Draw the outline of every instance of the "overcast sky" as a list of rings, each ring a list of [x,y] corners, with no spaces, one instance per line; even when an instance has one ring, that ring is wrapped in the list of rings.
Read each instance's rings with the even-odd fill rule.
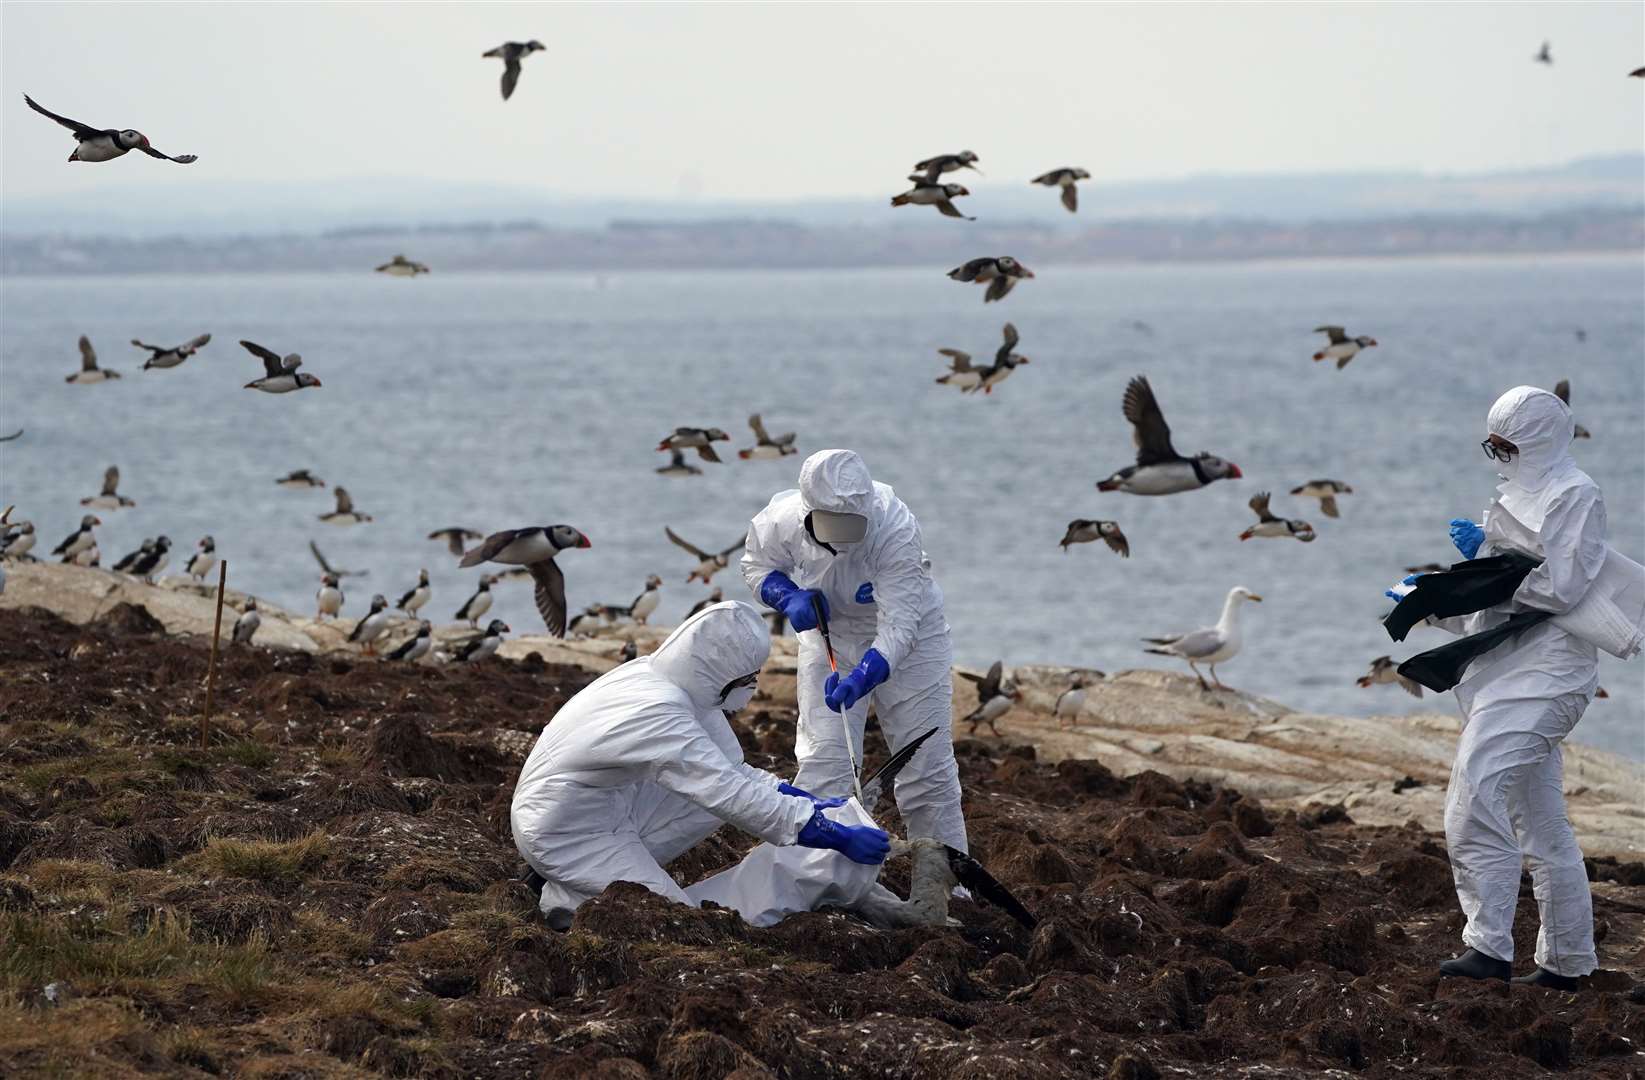
[[[1509,168],[1640,149],[1645,142],[1645,83],[1624,76],[1645,62],[1645,4],[1633,2],[1532,4],[878,5],[0,4],[0,161],[5,195],[19,197],[119,184],[170,184],[184,197],[189,183],[403,176],[514,184],[562,195],[739,198],[886,194],[918,157],[971,147],[992,179],[1027,177],[1062,163],[1086,166],[1097,181],[1232,172],[1415,168],[1435,172]],[[23,90],[50,109],[100,127],[136,127],[167,153],[200,155],[188,168],[133,155],[108,164],[66,164],[72,137],[23,106]],[[479,55],[502,41],[535,38],[548,49],[529,58],[513,101],[499,99],[500,62]],[[1552,41],[1554,67],[1531,62],[1543,38]]]

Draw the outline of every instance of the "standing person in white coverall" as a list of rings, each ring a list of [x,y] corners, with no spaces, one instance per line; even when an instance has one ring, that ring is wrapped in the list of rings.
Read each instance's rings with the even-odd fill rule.
[[[872,701],[892,753],[933,727],[938,730],[896,779],[895,797],[909,837],[931,837],[962,851],[968,850],[952,736],[951,642],[941,592],[925,565],[920,524],[888,485],[875,483],[859,454],[835,448],[812,454],[801,466],[798,488],[779,492],[751,522],[741,566],[747,584],[765,605],[782,611],[799,636],[798,676],[797,785],[820,794],[843,797],[853,791],[852,758],[860,762],[868,705]],[[817,629],[814,600],[821,602],[842,672],[832,676],[824,643]],[[852,731],[849,753],[841,709]]]
[[[751,921],[766,925],[789,913],[828,904],[851,907],[874,887],[890,838],[842,800],[819,800],[744,761],[740,746],[725,717],[753,699],[758,674],[770,652],[770,636],[764,620],[748,604],[725,602],[710,606],[682,623],[650,656],[634,659],[608,672],[568,701],[545,728],[522,769],[511,804],[511,831],[521,856],[544,881],[540,907],[553,926],[566,928],[573,910],[617,880],[636,882],[663,896],[695,906],[707,898],[737,909]],[[773,858],[769,848],[759,847],[745,863],[683,890],[662,867],[728,822],[779,847],[798,845],[819,850]]]
[[[1564,804],[1561,743],[1580,719],[1598,687],[1596,647],[1545,620],[1475,659],[1454,691],[1465,717],[1447,793],[1445,830],[1459,902],[1467,920],[1462,936],[1468,950],[1440,966],[1442,975],[1509,980],[1514,952],[1512,931],[1523,861],[1529,861],[1541,924],[1535,951],[1536,972],[1513,981],[1570,990],[1597,966],[1589,884]],[[1451,522],[1452,539],[1465,558],[1517,551],[1543,560],[1522,581],[1509,604],[1434,623],[1469,635],[1490,628],[1517,611],[1536,610],[1565,615],[1582,600],[1606,560],[1606,511],[1601,491],[1568,454],[1574,428],[1570,411],[1558,396],[1522,385],[1501,396],[1489,410],[1485,451],[1503,480],[1481,526],[1465,519]]]

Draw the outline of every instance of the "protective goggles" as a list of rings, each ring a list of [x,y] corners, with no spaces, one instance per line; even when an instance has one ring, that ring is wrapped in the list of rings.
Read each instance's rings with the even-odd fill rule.
[[[868,522],[866,517],[859,514],[834,512],[819,509],[809,512],[806,522],[807,529],[818,542],[823,544],[856,543],[862,541],[866,534]]]
[[[759,672],[757,671],[726,683],[719,696],[719,700],[723,701],[735,690],[756,686]]]
[[[1480,444],[1487,457],[1502,463],[1508,463],[1518,451],[1514,449],[1509,449],[1493,442],[1488,438]]]

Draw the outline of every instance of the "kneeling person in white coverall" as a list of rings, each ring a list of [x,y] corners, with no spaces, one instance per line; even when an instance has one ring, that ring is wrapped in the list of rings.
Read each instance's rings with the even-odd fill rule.
[[[511,825],[516,847],[544,883],[540,907],[557,928],[569,925],[571,912],[615,881],[634,881],[661,895],[694,906],[709,898],[761,924],[825,904],[852,906],[873,889],[890,840],[852,805],[820,800],[747,763],[724,714],[742,709],[753,698],[758,674],[770,652],[770,636],[764,620],[748,604],[725,602],[708,607],[679,626],[652,655],[627,662],[602,676],[567,702],[544,730],[522,769],[511,803]],[[683,890],[662,867],[727,822],[778,847],[798,845],[819,850],[773,860],[769,848],[757,848],[745,863]]]
[[[860,762],[867,711],[872,700],[892,753],[933,727],[939,730],[896,779],[895,797],[909,837],[930,837],[964,852],[968,849],[952,735],[951,643],[941,593],[925,564],[920,527],[913,514],[888,485],[873,482],[860,455],[838,448],[812,454],[801,466],[798,489],[779,492],[751,522],[741,566],[746,582],[763,603],[782,612],[799,635],[796,785],[822,795],[845,796],[853,791],[853,758]],[[827,618],[842,675],[832,675],[824,642],[815,630],[817,603]],[[843,710],[852,732],[849,749],[839,709]]]
[[[1535,951],[1536,971],[1513,981],[1570,990],[1597,966],[1590,891],[1582,856],[1567,816],[1562,783],[1562,742],[1579,720],[1598,687],[1596,646],[1545,620],[1475,659],[1454,691],[1465,717],[1447,793],[1445,829],[1457,894],[1466,920],[1463,955],[1441,965],[1442,975],[1509,979],[1514,951],[1512,928],[1523,861],[1529,861],[1541,924]],[[1503,480],[1481,526],[1463,519],[1451,522],[1451,538],[1466,559],[1515,551],[1541,558],[1506,605],[1436,623],[1450,630],[1476,634],[1526,609],[1567,614],[1583,599],[1606,561],[1606,511],[1600,488],[1575,464],[1568,449],[1574,431],[1570,410],[1553,393],[1523,385],[1504,394],[1490,409],[1484,451]]]

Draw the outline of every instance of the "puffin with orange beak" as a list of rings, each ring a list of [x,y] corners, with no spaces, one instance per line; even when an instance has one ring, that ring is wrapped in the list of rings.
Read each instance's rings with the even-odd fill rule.
[[[566,631],[567,615],[564,577],[554,558],[562,550],[591,548],[591,542],[582,532],[569,525],[560,524],[499,531],[492,534],[462,557],[459,565],[466,568],[488,561],[525,567],[535,582],[534,600],[551,636],[563,637]]]
[[[32,109],[73,132],[78,144],[67,160],[71,162],[100,162],[112,160],[136,149],[152,157],[189,165],[198,159],[195,155],[170,156],[154,149],[145,135],[133,129],[99,129],[52,112],[39,105],[25,93],[25,102]]]

